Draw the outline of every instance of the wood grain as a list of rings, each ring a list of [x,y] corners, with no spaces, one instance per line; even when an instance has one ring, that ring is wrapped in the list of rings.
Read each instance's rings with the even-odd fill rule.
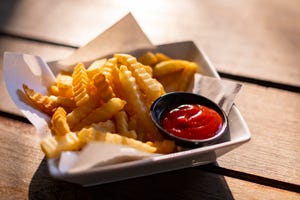
[[[300,118],[300,94],[269,88],[244,83],[243,87],[236,100],[237,105],[245,119],[250,129],[252,136],[250,142],[219,158],[218,161],[221,167],[227,168],[260,176],[300,185],[300,140],[299,135],[300,125],[298,121]]]
[[[293,200],[300,199],[300,194],[295,192],[291,192],[284,190],[277,189],[275,188],[262,185],[253,183],[252,182],[242,181],[241,180],[228,177],[224,177],[228,185],[231,190],[233,197],[233,199],[244,200],[258,200],[262,199],[267,200],[273,200],[278,199]],[[243,189],[248,188],[247,191]]]
[[[0,161],[0,193],[1,198],[6,199],[24,199],[28,194],[28,187],[39,163],[43,156],[40,150],[38,139],[37,135],[35,135],[35,130],[32,125],[16,121],[6,118],[0,117],[0,133],[0,146],[1,144],[0,153],[1,154]]]
[[[6,0],[0,8],[0,12],[3,17],[0,21],[0,31],[18,35],[66,44],[81,46],[102,32],[130,10],[145,32],[155,44],[186,40],[192,40],[205,51],[219,71],[228,73],[286,84],[300,86],[300,70],[299,66],[300,60],[300,2],[296,0],[283,1],[279,0],[252,0],[244,2],[237,2],[233,0],[217,1],[197,1],[193,0],[183,1],[178,0],[166,1],[124,1],[118,0],[109,2],[92,0],[87,3],[83,0],[75,1],[37,1],[32,0],[16,1]]]
[[[32,125],[0,116],[0,146],[0,154],[5,156],[0,156],[0,189],[1,199],[70,199],[139,199],[154,199],[158,198],[187,199],[269,199],[276,197],[284,197],[290,199],[300,197],[297,194],[290,192],[223,176],[210,173],[203,171],[199,168],[191,168],[127,180],[106,184],[90,187],[82,187],[78,185],[57,180],[50,177],[48,173],[46,163],[42,153],[39,148],[38,138]]]

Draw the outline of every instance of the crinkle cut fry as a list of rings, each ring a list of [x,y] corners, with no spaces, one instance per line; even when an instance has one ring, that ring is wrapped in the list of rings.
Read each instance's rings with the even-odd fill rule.
[[[110,83],[112,83],[112,73],[117,64],[117,60],[115,58],[111,58],[106,61],[108,62],[104,62],[106,63],[100,68],[100,72],[105,76],[107,81]]]
[[[110,99],[114,97],[115,97],[115,95],[112,88],[109,83],[105,75],[100,72],[94,76],[93,81],[93,85],[95,86],[96,90],[95,96],[94,100],[95,98],[98,102],[100,99],[104,102],[106,102]]]
[[[73,130],[79,130],[84,127],[87,126],[88,126],[94,123],[103,122],[108,120],[112,118],[115,114],[121,110],[122,110],[126,103],[126,101],[122,100],[119,98],[111,98],[108,102],[97,108],[96,108],[90,112],[87,116],[74,126]]]
[[[40,144],[42,150],[45,154],[47,158],[54,158],[58,156],[63,151],[75,151],[81,149],[84,143],[81,142],[76,133],[72,132],[62,136],[51,136],[43,139]]]
[[[87,143],[93,140],[107,143],[114,144],[126,145],[134,148],[139,150],[151,153],[155,152],[157,148],[156,147],[144,142],[123,136],[122,136],[118,134],[107,132],[103,133],[105,132],[98,131],[93,128],[84,128],[78,133],[79,141],[80,139],[83,143]]]
[[[91,113],[95,106],[93,103],[89,102],[76,108],[69,113],[67,115],[67,121],[72,131],[73,130],[74,132],[74,127],[90,113]]]
[[[138,85],[139,85],[140,89],[143,93],[147,103],[147,107],[149,108],[152,103],[152,102],[165,93],[165,91],[163,85],[156,80],[157,79],[152,78],[152,74],[148,73],[145,69],[142,63],[137,62],[136,58],[130,55],[126,54],[116,54],[114,55],[118,60],[119,62],[127,66],[128,68],[132,73],[135,78]]]
[[[152,67],[147,65],[143,65],[143,64],[137,61],[137,59],[129,54],[114,54],[114,58],[117,60],[120,65],[125,65],[130,68],[130,65],[133,64],[139,63],[140,64],[139,66],[143,68],[144,68],[145,71],[151,76],[152,76],[152,71],[153,73]],[[130,70],[132,70],[131,68]]]
[[[136,132],[134,130],[130,130],[129,132],[129,126],[128,124],[129,120],[127,114],[124,110],[122,110],[114,115],[114,119],[116,124],[117,131],[119,134],[127,137],[136,139],[137,137]]]
[[[95,60],[95,61],[91,63],[89,67],[87,68],[87,72],[89,79],[91,79],[92,81],[93,76],[98,73],[100,72],[100,70],[102,67],[107,61],[107,59],[105,58],[103,59]]]
[[[70,132],[70,129],[68,123],[67,124],[66,112],[62,107],[58,107],[54,113],[51,119],[51,128],[55,134],[56,135],[65,135]]]
[[[137,121],[138,126],[136,127],[138,136],[138,139],[142,141],[146,141],[150,140],[151,141],[162,140],[162,136],[157,129],[153,123],[148,113],[147,114],[147,110],[146,106],[142,100],[142,95],[137,84],[136,83],[135,79],[132,75],[131,71],[124,65],[121,65],[120,68],[119,73],[120,81],[125,92],[127,98],[125,99],[130,106],[131,109],[133,110],[137,117]]]
[[[55,109],[59,106],[57,102],[55,97],[53,98],[48,97],[50,96],[43,95],[39,93],[34,91],[34,90],[29,88],[26,84],[23,84],[23,88],[24,92],[30,101],[31,102],[38,108],[43,112],[51,116],[55,111]]]
[[[85,67],[82,63],[80,63],[75,66],[72,76],[73,80],[72,82],[74,98],[77,106],[78,106],[85,104],[88,100],[89,102],[89,97],[88,88],[89,80]]]
[[[56,85],[59,91],[59,96],[66,97],[70,98],[73,97],[72,83],[73,79],[71,75],[63,73],[59,73],[56,77]]]

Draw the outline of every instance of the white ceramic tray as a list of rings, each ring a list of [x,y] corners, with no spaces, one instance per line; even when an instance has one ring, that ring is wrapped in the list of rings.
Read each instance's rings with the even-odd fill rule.
[[[234,104],[228,116],[230,131],[229,136],[226,141],[211,145],[165,155],[139,160],[105,166],[101,166],[90,169],[83,172],[75,173],[62,173],[58,170],[57,161],[53,160],[48,160],[48,165],[51,176],[63,180],[80,184],[86,186],[94,185],[142,176],[184,168],[188,167],[197,166],[213,162],[219,157],[246,142],[250,139],[251,135],[245,121],[237,108]],[[183,42],[159,45],[155,51],[164,53],[173,58],[184,59],[196,62],[201,66],[205,75],[219,78],[218,74],[207,58],[196,46],[192,41],[186,41],[188,42]],[[137,56],[144,52],[143,49],[130,53]]]

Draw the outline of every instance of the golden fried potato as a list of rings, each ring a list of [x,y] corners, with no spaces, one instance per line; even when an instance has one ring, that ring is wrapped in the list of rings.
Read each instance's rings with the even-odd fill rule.
[[[198,66],[194,63],[191,62],[186,65],[181,74],[181,77],[179,79],[179,85],[177,89],[177,91],[186,91],[188,88],[190,84],[193,79],[194,75],[195,74],[198,67],[196,67]]]
[[[105,58],[103,59],[101,59],[97,60],[90,64],[91,65],[87,68],[87,72],[89,79],[92,79],[95,74],[98,74],[103,66],[107,61],[107,59]]]
[[[139,125],[137,128],[137,136],[139,140],[144,141],[151,140],[149,141],[160,140],[163,138],[153,123],[147,111],[147,108],[145,104],[142,99],[142,94],[137,84],[135,79],[132,75],[131,71],[124,65],[123,65],[121,66],[120,67],[119,74],[119,78],[126,95],[126,99],[125,99],[130,107],[130,111],[133,112],[132,115],[136,115],[137,122]]]
[[[141,63],[145,65],[147,65],[151,66],[157,64],[158,61],[156,55],[154,53],[150,52],[146,52],[146,53],[139,57],[138,60]]]
[[[66,113],[66,112],[62,107],[58,107],[54,113],[51,120],[51,129],[55,134],[60,136],[65,135],[70,132],[70,128],[67,122]]]
[[[59,105],[56,101],[57,98],[53,96],[49,96],[43,95],[39,93],[34,91],[34,90],[29,88],[26,84],[23,84],[23,88],[24,92],[33,105],[43,112],[51,116],[55,111],[55,110]]]
[[[147,107],[149,108],[153,102],[155,100],[159,97],[165,93],[164,89],[162,84],[155,79],[154,78],[153,79],[151,74],[147,72],[143,65],[137,61],[135,57],[125,54],[117,54],[113,55],[118,59],[119,62],[125,64],[131,72],[134,78],[135,78],[140,90],[141,90],[146,101]]]
[[[113,144],[117,144],[126,145],[142,151],[152,153],[156,151],[156,147],[140,141],[113,133],[108,132],[104,132],[98,131],[92,128],[83,128],[78,134],[79,140],[83,140],[80,142],[87,143],[92,140],[97,141],[104,142]]]
[[[40,144],[42,150],[45,154],[47,158],[54,158],[58,156],[63,151],[76,151],[82,148],[83,144],[79,139],[76,133],[72,132],[62,136],[51,136],[43,139]]]
[[[176,149],[176,145],[174,141],[170,140],[164,140],[160,141],[148,142],[149,145],[156,147],[156,153],[166,154],[173,153]]]
[[[172,59],[164,54],[158,53],[147,52],[138,59],[128,54],[115,54],[112,58],[96,60],[86,69],[83,63],[78,63],[74,68],[72,72],[61,72],[57,75],[55,84],[48,87],[48,95],[43,95],[29,88],[24,84],[23,89],[30,102],[43,112],[51,116],[51,120],[49,126],[54,136],[43,139],[40,144],[43,151],[48,158],[55,158],[63,151],[75,151],[79,150],[90,141],[96,141],[126,145],[147,152],[164,153],[171,153],[177,150],[174,141],[165,140],[152,121],[150,117],[150,107],[153,102],[167,91],[173,91],[175,90],[186,91],[189,86],[194,75],[199,68],[195,63],[184,60]]]
[[[95,107],[95,105],[91,103],[86,103],[88,104],[85,104],[76,108],[71,112],[67,114],[67,121],[72,131],[73,129],[74,131],[74,127],[81,121],[89,114],[90,114]]]
[[[184,69],[184,68],[187,63],[187,61],[179,60],[165,60],[167,61],[163,61],[154,66],[153,71],[153,76],[156,77],[164,76],[165,75],[179,71]]]
[[[110,119],[118,112],[123,109],[123,108],[126,103],[126,101],[122,100],[119,98],[112,98],[106,103],[105,103],[101,106],[93,110],[84,118],[78,123],[76,124],[75,125],[73,129],[75,130],[79,130],[84,127],[91,125],[91,124],[101,122],[106,121]]]
[[[75,66],[74,71],[72,75],[73,80],[72,81],[72,86],[73,90],[74,98],[75,101],[77,106],[79,106],[85,104],[88,100],[89,102],[89,95],[88,88],[89,80],[85,67],[82,63],[80,63]]]
[[[58,88],[59,92],[58,96],[67,97],[71,97],[73,96],[72,83],[73,77],[69,75],[64,73],[59,73],[56,78],[56,84]]]
[[[163,62],[161,61],[171,60],[171,58],[166,55],[162,53],[155,53],[155,56],[157,60],[157,63]]]
[[[125,136],[129,138],[133,138],[136,139],[137,137],[136,132],[133,130],[129,130],[128,120],[129,121],[127,114],[124,110],[122,110],[114,115],[114,117],[116,124],[117,131],[120,135]]]
[[[93,79],[93,86],[96,88],[95,93],[92,94],[93,98],[94,99],[98,102],[100,103],[100,101],[104,102],[104,103],[108,101],[110,99],[114,97],[115,97],[115,95],[112,88],[107,79],[101,72],[97,74],[96,74]]]

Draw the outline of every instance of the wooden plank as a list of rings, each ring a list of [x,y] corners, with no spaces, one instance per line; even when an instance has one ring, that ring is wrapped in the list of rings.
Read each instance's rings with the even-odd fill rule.
[[[219,1],[198,1],[194,0],[184,1],[177,0],[173,1],[127,1],[99,1],[93,0],[87,3],[83,0],[73,1],[37,1],[32,0],[16,1],[6,0],[0,10],[2,17],[0,21],[0,30],[9,33],[61,43],[81,46],[99,34],[116,21],[128,11],[131,11],[145,32],[155,44],[186,40],[194,40],[199,47],[203,48],[218,70],[227,73],[298,86],[300,86],[300,72],[299,68],[300,58],[300,42],[299,38],[300,32],[300,6],[298,0],[289,0],[285,1],[277,0],[252,0],[245,2],[237,2],[233,0]]]
[[[228,177],[224,177],[230,189],[233,196],[233,199],[246,200],[252,199],[253,200],[258,200],[262,199],[267,200],[281,199],[290,200],[300,199],[300,194],[295,192],[292,192],[275,188],[249,182],[236,179]]]
[[[219,175],[203,171],[198,168],[191,168],[127,180],[85,188],[78,185],[57,180],[49,177],[45,160],[42,153],[39,148],[39,142],[35,130],[32,125],[4,117],[0,117],[0,146],[0,154],[5,156],[0,156],[0,190],[1,198],[9,200],[12,199],[53,199],[72,199],[95,198],[100,197],[104,199],[153,199],[157,198],[188,199],[270,199],[273,197],[284,197],[284,199],[296,199],[299,195],[292,192],[277,189]]]
[[[43,156],[41,153],[40,148],[38,142],[38,138],[32,125],[24,123],[1,117],[0,118],[0,142],[1,146],[0,169],[0,190],[1,198],[6,199],[23,199],[28,197],[27,190],[32,177],[34,174]]]
[[[300,125],[298,121],[300,118],[300,94],[281,90],[263,87],[251,84],[244,84],[243,87],[236,100],[237,105],[249,126],[252,136],[250,142],[245,144],[231,152],[219,158],[218,162],[221,167],[269,178],[300,185],[300,151],[299,147],[300,143],[299,133]]]

